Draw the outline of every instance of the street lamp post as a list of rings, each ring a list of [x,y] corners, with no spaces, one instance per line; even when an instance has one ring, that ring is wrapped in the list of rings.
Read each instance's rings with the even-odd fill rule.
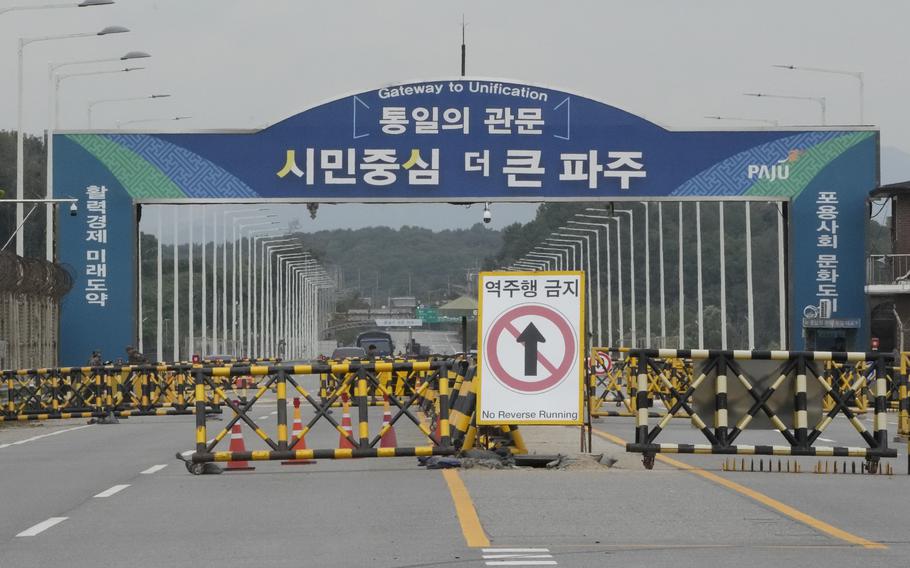
[[[17,176],[16,181],[17,199],[24,199],[24,133],[23,129],[24,115],[24,97],[23,93],[24,85],[23,76],[25,47],[33,43],[67,39],[101,36],[130,32],[127,28],[120,26],[108,26],[98,32],[55,35],[18,39],[17,93]],[[18,233],[16,243],[16,253],[21,257],[24,253],[24,234]],[[16,215],[17,225],[22,222],[23,209],[21,204],[17,204]],[[95,2],[83,2],[78,6],[94,6],[108,4]]]
[[[586,239],[586,244],[588,248],[588,255],[590,260],[590,242],[588,234],[593,233],[595,242],[595,257],[596,261],[595,276],[595,282],[597,290],[597,339],[598,345],[602,345],[602,322],[601,301],[602,293],[600,275],[601,271],[600,260],[601,255],[600,250],[600,244],[599,231],[596,229],[564,226],[558,228],[563,230],[587,233],[583,235]]]
[[[703,118],[724,121],[754,122],[774,126],[779,126],[779,120],[764,119],[747,117],[723,116],[712,115],[714,116],[706,116]]]
[[[91,7],[115,4],[114,0],[87,0],[77,3],[54,4],[34,5],[28,5],[5,7],[0,8],[0,15],[10,12],[18,11],[41,10],[53,9]]]
[[[822,126],[826,125],[826,97],[793,96],[789,95],[782,95],[763,93],[742,93],[746,96],[765,98],[771,98],[791,100],[802,100],[815,102],[820,105],[821,117]]]
[[[59,128],[59,91],[61,83],[68,78],[131,72],[144,69],[143,67],[128,67],[120,69],[67,74],[55,76],[55,71],[67,66],[150,57],[147,53],[140,52],[130,52],[119,58],[69,62],[49,65],[48,83],[54,85],[49,90],[49,98],[48,109],[49,113],[46,162],[46,196],[50,199],[54,194],[53,162],[54,158],[54,134]],[[52,211],[49,207],[46,211],[46,236],[45,240],[46,250],[46,260],[54,262],[54,220]]]
[[[591,271],[592,273],[591,258],[590,235],[586,234],[580,235],[568,233],[552,233],[556,236],[562,237],[569,240],[584,239],[585,250],[584,250],[586,259],[583,266],[587,276],[586,286],[587,290],[588,318],[588,326],[592,325],[593,318],[594,302],[592,300],[594,296],[594,286],[592,286]],[[599,257],[597,260],[597,268],[594,279],[597,283],[596,299],[598,318],[599,322],[601,312],[600,305],[599,266]],[[557,229],[567,231],[585,231],[587,230],[570,227],[561,226]],[[601,338],[599,333],[597,339],[598,345],[601,345]],[[581,250],[581,241],[577,240],[579,247]],[[589,335],[593,336],[593,332]],[[586,329],[593,329],[589,327]]]
[[[126,125],[131,124],[154,122],[176,121],[180,121],[192,119],[192,116],[177,116],[173,117],[153,118],[140,119],[125,121],[117,121],[117,128],[119,129]]]
[[[89,130],[93,128],[93,113],[94,109],[97,105],[102,104],[137,101],[154,100],[171,97],[171,94],[154,94],[145,96],[105,99],[91,100],[87,106],[87,122]]]
[[[865,124],[864,117],[864,76],[863,72],[830,69],[826,68],[806,67],[790,65],[773,65],[773,67],[792,70],[842,75],[850,76],[858,80],[859,88],[859,125]]]
[[[599,234],[599,229],[603,228],[605,235],[605,247],[607,264],[606,268],[607,276],[608,323],[607,321],[608,333],[608,340],[609,346],[613,347],[612,324],[612,278],[610,246],[609,224],[605,223],[597,223],[569,220],[568,224],[593,227],[598,227],[593,229],[575,229],[590,231],[595,234],[595,241],[598,260],[598,276],[600,271],[599,262],[600,257]],[[600,326],[601,315],[599,311],[598,316]],[[600,289],[599,275],[598,277],[598,286]],[[598,327],[598,333],[600,336],[600,327]]]

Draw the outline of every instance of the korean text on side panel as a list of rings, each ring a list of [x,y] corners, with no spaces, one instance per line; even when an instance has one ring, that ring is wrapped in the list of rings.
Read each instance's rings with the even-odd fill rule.
[[[837,311],[838,297],[837,283],[839,278],[838,258],[836,252],[838,248],[838,221],[839,213],[838,206],[839,202],[837,192],[819,191],[816,201],[817,233],[816,244],[817,251],[816,270],[817,297],[821,314],[831,316]]]
[[[84,291],[84,297],[89,304],[105,307],[108,299],[107,273],[106,264],[106,246],[108,241],[107,228],[106,194],[108,190],[105,186],[97,186],[93,185],[86,188],[86,223],[85,242],[90,244],[86,250],[85,267],[86,285]]]

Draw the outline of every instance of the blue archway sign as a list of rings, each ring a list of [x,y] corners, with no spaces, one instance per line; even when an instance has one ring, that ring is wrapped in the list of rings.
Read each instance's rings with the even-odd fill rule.
[[[806,222],[791,225],[789,254],[791,263],[790,348],[802,347],[802,317],[806,308],[826,306],[818,311],[835,318],[862,319],[861,339],[866,333],[863,287],[863,217],[865,195],[878,184],[878,131],[867,129],[804,129],[721,131],[673,131],[592,99],[559,90],[499,80],[459,78],[393,85],[340,98],[297,114],[260,131],[171,134],[92,132],[56,134],[55,171],[56,193],[89,200],[89,187],[105,188],[105,220],[60,217],[61,259],[72,267],[77,283],[64,302],[61,337],[61,361],[80,361],[94,348],[120,353],[126,338],[135,338],[135,229],[129,204],[137,202],[241,201],[420,202],[689,199],[789,200],[791,216]],[[104,252],[104,277],[98,277]],[[97,242],[102,229],[107,243]]]

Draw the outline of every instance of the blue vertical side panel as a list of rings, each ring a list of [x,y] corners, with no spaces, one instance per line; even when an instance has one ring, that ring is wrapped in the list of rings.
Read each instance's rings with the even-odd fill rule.
[[[59,356],[61,366],[85,364],[93,350],[100,350],[105,361],[125,356],[124,347],[133,343],[135,336],[135,269],[134,258],[135,244],[132,199],[110,171],[78,145],[64,137],[58,137],[55,143],[55,170],[67,173],[55,179],[55,193],[60,197],[79,198],[79,213],[75,217],[68,215],[68,208],[62,208],[59,217],[59,260],[74,278],[73,289],[62,299]],[[86,209],[86,189],[91,186],[105,186],[107,244],[102,245],[86,241],[89,217],[99,215]],[[87,276],[86,265],[100,262],[87,260],[87,251],[104,249],[106,273],[104,277],[107,298],[104,306],[90,303],[86,297],[87,281],[97,275]]]
[[[866,350],[869,346],[869,324],[866,312],[864,287],[865,283],[865,241],[866,197],[878,184],[877,144],[879,139],[876,135],[847,150],[817,175],[791,204],[790,219],[790,287],[792,298],[790,319],[790,349],[802,350],[806,345],[802,320],[806,307],[819,306],[816,260],[819,254],[836,254],[838,259],[837,272],[837,307],[829,317],[840,319],[858,319],[862,322],[852,343],[847,344],[848,350]],[[838,196],[837,249],[818,246],[819,223],[817,212],[819,192],[837,191]]]

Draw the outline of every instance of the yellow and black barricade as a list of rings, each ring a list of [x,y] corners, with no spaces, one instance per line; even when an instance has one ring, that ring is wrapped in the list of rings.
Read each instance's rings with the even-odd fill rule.
[[[894,363],[894,355],[890,353],[771,351],[641,349],[630,349],[627,354],[636,360],[636,413],[635,441],[626,445],[627,451],[643,453],[646,468],[652,467],[656,453],[859,457],[866,459],[868,471],[875,473],[880,459],[897,457],[896,450],[888,447],[887,415],[888,399],[887,375]],[[839,362],[865,362],[873,387],[874,427],[872,432],[867,431],[849,404],[846,393],[833,387],[825,372],[816,370],[810,363]],[[843,414],[856,430],[865,443],[865,447],[816,446],[815,443],[838,414]],[[676,414],[681,411],[690,418],[708,443],[696,444],[658,443],[657,438]],[[779,445],[737,445],[736,440],[761,411],[778,431],[786,443]],[[649,424],[648,401],[649,371],[655,371],[674,402],[656,425]],[[684,389],[680,389],[661,373],[661,362],[668,359],[688,359],[702,362],[701,371]],[[738,380],[752,400],[751,406],[732,427],[729,422],[727,378]],[[745,360],[765,360],[782,362],[775,379],[765,388],[755,384],[739,363]],[[809,429],[808,412],[807,380],[815,377],[823,393],[833,401],[831,408],[820,412],[821,418],[813,428]],[[714,419],[710,426],[693,409],[692,398],[710,375],[714,379],[713,406]],[[793,414],[792,429],[769,406],[770,398],[788,382],[793,386]],[[855,394],[864,382],[858,379],[848,390]]]

